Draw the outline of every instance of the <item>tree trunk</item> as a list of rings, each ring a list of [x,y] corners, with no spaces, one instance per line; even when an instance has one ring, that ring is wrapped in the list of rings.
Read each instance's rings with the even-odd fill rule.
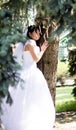
[[[56,81],[57,77],[56,73],[57,71],[58,57],[58,52],[59,42],[58,41],[54,41],[54,42],[50,44],[45,53],[43,56],[43,58],[39,61],[38,66],[40,68],[44,75],[47,81],[49,89],[50,89],[50,92],[52,96],[52,97],[55,105],[55,101],[56,89]]]

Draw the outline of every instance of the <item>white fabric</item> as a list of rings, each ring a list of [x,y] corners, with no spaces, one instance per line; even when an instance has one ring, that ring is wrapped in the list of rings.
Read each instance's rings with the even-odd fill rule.
[[[9,90],[13,99],[13,103],[12,106],[10,106],[4,103],[3,106],[4,113],[2,117],[1,118],[7,130],[51,130],[51,129],[53,126],[55,119],[55,111],[51,95],[48,88],[47,83],[41,71],[38,69],[36,64],[31,55],[29,51],[25,51],[24,53],[23,51],[23,59],[24,59],[23,63],[23,67],[21,73],[21,78],[25,81],[23,82],[19,82],[19,83],[16,89],[11,87],[10,88]],[[35,50],[37,54],[39,52],[39,48],[37,47],[35,42],[32,40],[30,40],[27,44],[29,43],[35,46]],[[20,87],[21,86],[23,87]]]
[[[22,61],[23,51],[23,43],[19,42],[21,43],[19,43],[16,45],[16,49],[14,50],[13,54],[15,61],[19,63],[21,65],[22,65]]]

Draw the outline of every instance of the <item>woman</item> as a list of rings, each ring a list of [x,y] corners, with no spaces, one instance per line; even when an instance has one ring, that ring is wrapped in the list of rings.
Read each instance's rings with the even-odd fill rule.
[[[20,76],[23,81],[23,82],[20,81],[16,89],[10,87],[10,90],[11,96],[13,100],[13,104],[10,106],[4,104],[3,109],[4,107],[4,113],[2,117],[2,120],[7,130],[51,130],[51,129],[53,126],[55,118],[55,111],[51,95],[48,88],[47,83],[42,73],[37,67],[36,63],[40,60],[48,46],[48,42],[44,42],[40,49],[36,44],[36,41],[40,38],[40,34],[38,28],[37,30],[36,26],[32,25],[33,26],[29,26],[28,29],[27,35],[29,38],[25,44],[23,48],[23,62],[22,69],[20,73],[21,76]]]

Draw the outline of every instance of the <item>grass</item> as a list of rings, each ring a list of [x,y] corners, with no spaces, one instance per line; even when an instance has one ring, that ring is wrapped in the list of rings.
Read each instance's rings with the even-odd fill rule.
[[[69,87],[66,86],[64,87],[57,87],[56,90],[56,112],[60,112],[71,111],[76,111],[76,101],[73,97],[71,93],[72,91],[72,89],[76,86],[67,86]]]
[[[60,102],[61,100],[61,102],[66,100],[69,101],[67,100],[72,100],[73,98],[72,93],[71,95],[72,91],[72,88],[73,90],[74,86],[67,86],[69,87],[66,86],[64,87],[57,87],[56,90],[56,102]]]
[[[76,111],[76,101],[71,93],[72,93],[73,88],[76,87],[76,85],[72,86],[68,86],[60,87],[56,87],[56,112],[61,112],[72,111]],[[68,62],[64,62],[58,61],[57,72],[57,78],[59,79],[63,79],[65,77],[66,80],[69,76],[68,67]]]
[[[63,112],[72,111],[76,111],[76,101],[75,100],[73,101],[70,100],[70,101],[63,102],[58,104],[56,104],[56,112]]]

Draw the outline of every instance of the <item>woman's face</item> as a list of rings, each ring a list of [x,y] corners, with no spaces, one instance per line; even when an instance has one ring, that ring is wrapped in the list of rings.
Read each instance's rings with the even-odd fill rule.
[[[35,31],[31,32],[33,33],[29,33],[30,37],[36,41],[39,40],[40,36],[40,34],[39,30]]]

